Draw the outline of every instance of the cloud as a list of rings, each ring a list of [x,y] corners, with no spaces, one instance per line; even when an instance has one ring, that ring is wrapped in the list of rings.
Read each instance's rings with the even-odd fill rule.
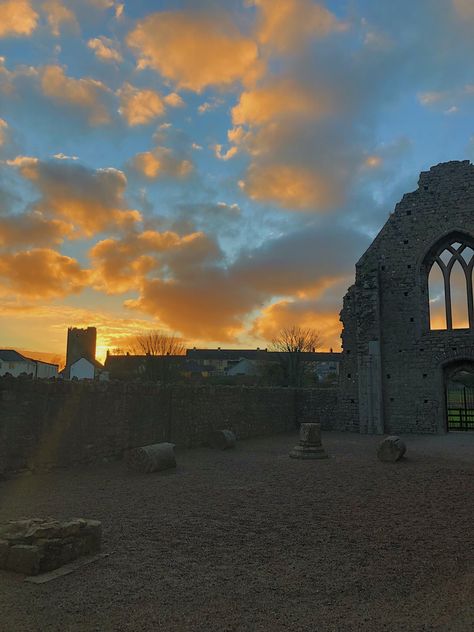
[[[181,279],[194,275],[194,270],[203,268],[221,258],[222,254],[215,241],[201,232],[190,233],[182,236],[172,231],[159,232],[154,230],[147,230],[141,233],[132,232],[120,239],[106,239],[101,241],[91,249],[90,255],[94,265],[95,286],[109,293],[122,293],[131,289],[136,289],[148,283],[148,278],[151,273]]]
[[[100,36],[100,37],[88,39],[87,47],[94,51],[95,56],[101,61],[106,62],[114,62],[119,63],[124,59],[118,49],[117,43],[113,40],[104,36]]]
[[[141,217],[138,211],[128,209],[124,197],[127,181],[123,172],[112,168],[94,170],[72,161],[41,161],[33,158],[19,157],[8,164],[17,165],[21,173],[42,195],[32,206],[47,219],[58,219],[74,226],[74,237],[90,236],[105,230],[121,230],[134,225]]]
[[[216,157],[220,160],[226,161],[230,159],[236,155],[238,151],[238,147],[234,146],[230,148],[225,152],[223,150],[223,146],[220,144],[216,144],[213,148]]]
[[[43,68],[41,75],[41,88],[44,95],[48,98],[61,105],[65,105],[86,113],[89,121],[92,125],[100,125],[109,123],[111,119],[110,115],[104,102],[104,96],[108,93],[108,88],[100,81],[90,78],[83,78],[77,79],[67,76],[61,66],[51,65]]]
[[[150,269],[141,281],[136,277],[134,286],[141,292],[139,298],[126,301],[126,306],[154,316],[186,337],[213,340],[234,340],[248,326],[248,318],[257,310],[263,309],[280,297],[278,301],[319,301],[321,311],[327,300],[323,297],[329,293],[332,297],[324,309],[335,314],[339,305],[330,291],[337,286],[339,301],[342,295],[339,290],[342,285],[347,286],[352,276],[352,266],[370,240],[353,230],[341,228],[328,221],[279,238],[266,241],[261,247],[241,254],[233,264],[227,266],[214,242],[202,236],[176,252],[172,247],[161,259],[161,268]],[[128,259],[113,243],[106,248],[122,261]],[[129,266],[124,273],[124,279],[134,278]],[[145,251],[142,246],[136,249],[142,256]],[[111,265],[112,275],[118,267]]]
[[[242,185],[242,189],[251,199],[266,202],[271,202],[284,208],[297,210],[326,209],[343,202],[342,192],[334,178],[326,178],[324,174],[319,174],[314,170],[303,165],[297,165],[277,164],[273,162],[267,164],[253,164],[247,172],[246,178]]]
[[[75,227],[70,223],[55,219],[48,219],[41,212],[33,211],[4,217],[0,216],[0,247],[8,249],[27,246],[41,246],[61,243],[66,237],[72,235]]]
[[[0,259],[0,294],[6,296],[13,294],[32,299],[50,299],[63,296],[81,291],[88,281],[88,272],[82,269],[75,260],[50,249],[33,249],[12,254],[8,253],[3,253]]]
[[[183,107],[185,104],[182,98],[178,93],[172,92],[165,96],[164,100],[167,105],[171,107]]]
[[[290,327],[296,324],[303,328],[311,328],[318,332],[321,339],[321,346],[316,350],[330,350],[339,351],[341,346],[340,334],[341,328],[338,311],[335,305],[329,307],[321,306],[318,300],[296,300],[290,301],[286,300],[278,301],[263,309],[255,321],[251,332],[253,336],[270,342],[285,328]]]
[[[52,34],[56,37],[60,37],[62,26],[65,24],[76,30],[79,30],[79,25],[73,11],[62,3],[61,0],[48,0],[42,3],[42,10],[47,14],[47,18]]]
[[[474,19],[474,6],[471,0],[452,0],[454,8],[460,18],[465,19]]]
[[[23,36],[29,36],[36,29],[39,18],[38,13],[33,9],[32,4],[29,0],[4,0],[0,2],[0,37]]]
[[[8,125],[6,121],[4,119],[0,118],[0,147],[5,144],[7,139]]]
[[[234,125],[249,125],[256,126],[275,121],[278,119],[291,117],[317,120],[339,108],[339,100],[334,92],[326,90],[317,90],[313,85],[295,81],[292,77],[273,77],[263,85],[242,93],[238,103],[232,110],[232,120]]]
[[[273,53],[286,54],[301,50],[311,39],[324,37],[336,32],[347,29],[347,25],[339,21],[336,16],[319,3],[315,3],[311,0],[265,0],[252,0],[248,3],[258,7],[260,12],[257,28],[257,35],[259,42]]]
[[[231,16],[219,10],[213,13],[201,11],[177,11],[155,13],[138,22],[135,28],[127,37],[127,42],[138,58],[138,68],[149,67],[162,74],[165,79],[172,81],[179,87],[199,92],[208,87],[227,87],[237,82],[245,81],[256,75],[259,71],[258,52],[256,43],[241,33],[233,22]]]
[[[129,83],[125,83],[119,92],[120,100],[120,107],[119,112],[125,119],[130,126],[134,126],[148,124],[165,113],[165,104],[160,94],[150,89],[140,89],[136,88]]]
[[[165,177],[174,178],[185,178],[190,175],[194,168],[193,163],[189,159],[178,156],[169,148],[159,146],[152,150],[137,154],[132,160],[131,165],[137,172],[148,179],[152,180]]]

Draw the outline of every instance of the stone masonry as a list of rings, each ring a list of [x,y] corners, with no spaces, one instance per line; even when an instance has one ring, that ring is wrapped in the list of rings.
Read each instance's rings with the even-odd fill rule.
[[[101,547],[101,523],[95,520],[75,519],[61,523],[53,519],[26,519],[10,522],[0,527],[0,569],[16,572],[28,575],[33,575],[54,570],[82,556],[98,553]]]
[[[436,256],[452,243],[459,242],[467,248],[474,248],[474,167],[469,161],[442,163],[420,174],[418,190],[404,195],[371,245],[356,265],[356,279],[345,296],[341,313],[343,351],[340,374],[340,388],[338,402],[338,428],[364,433],[442,433],[447,431],[445,383],[446,373],[455,365],[474,363],[474,336],[471,328],[460,329],[430,330],[428,275]]]

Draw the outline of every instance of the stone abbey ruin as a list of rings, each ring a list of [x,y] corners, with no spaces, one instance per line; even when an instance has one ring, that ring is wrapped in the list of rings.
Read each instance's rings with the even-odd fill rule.
[[[469,161],[442,163],[421,174],[417,191],[405,194],[371,245],[356,265],[355,283],[345,295],[341,313],[343,350],[338,401],[339,428],[366,433],[443,433],[450,429],[474,429],[474,405],[472,401],[474,362],[474,323],[472,277],[474,261],[474,167]],[[441,322],[435,322],[435,303],[430,284],[435,273],[441,277],[441,296],[437,297],[443,308]],[[461,280],[455,292],[453,280],[455,272]]]
[[[344,430],[365,434],[444,433],[450,430],[474,430],[474,355],[472,274],[474,263],[474,166],[467,161],[440,164],[421,174],[418,189],[405,195],[357,265],[355,282],[345,295],[341,317],[343,325],[339,385],[328,388],[312,388],[161,385],[157,383],[44,381],[0,378],[0,472],[88,463],[98,459],[121,458],[129,449],[167,441],[181,448],[202,445],[211,431],[228,427],[240,439],[285,432],[308,422],[320,422],[322,430]],[[433,298],[430,293],[431,276],[436,272],[441,280],[441,291]],[[443,307],[442,323],[435,319],[434,308],[437,304]],[[459,305],[465,304],[464,319],[459,320]],[[455,273],[462,282],[455,287],[452,282]]]

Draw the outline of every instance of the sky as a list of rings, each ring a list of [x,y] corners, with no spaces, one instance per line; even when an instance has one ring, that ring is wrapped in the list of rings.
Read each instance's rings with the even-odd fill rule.
[[[322,2],[307,0],[0,0],[0,347],[64,354],[68,326],[97,326],[99,359],[108,348],[123,347],[131,336],[156,328],[182,337],[188,346],[265,347],[281,328],[294,324],[319,330],[323,349],[340,349],[339,311],[346,288],[354,282],[354,266],[405,191],[415,190],[419,172],[442,161],[473,159],[474,83],[474,2],[470,0],[329,0]]]

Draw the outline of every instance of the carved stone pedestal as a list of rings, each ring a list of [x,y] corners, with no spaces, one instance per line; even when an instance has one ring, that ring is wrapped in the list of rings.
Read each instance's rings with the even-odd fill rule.
[[[305,459],[322,459],[329,458],[321,443],[320,423],[303,423],[300,427],[300,440],[299,445],[295,446],[290,452],[289,456],[292,458]]]

